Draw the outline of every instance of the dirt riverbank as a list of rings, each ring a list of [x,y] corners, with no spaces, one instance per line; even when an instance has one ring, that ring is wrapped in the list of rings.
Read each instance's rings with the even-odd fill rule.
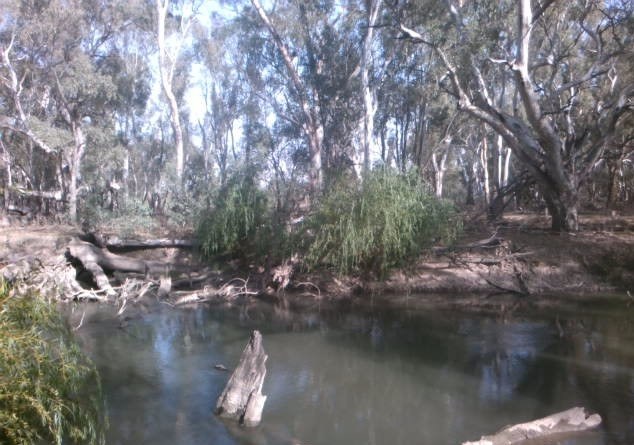
[[[555,295],[557,300],[596,298],[609,295],[628,299],[627,290],[634,290],[634,216],[620,216],[586,215],[581,218],[581,231],[569,234],[555,234],[548,230],[546,218],[532,215],[510,215],[495,226],[475,223],[468,226],[463,237],[452,247],[446,248],[439,246],[406,269],[398,270],[383,280],[354,277],[340,277],[326,271],[309,274],[294,270],[285,291],[278,290],[262,268],[241,269],[229,266],[212,272],[197,260],[194,250],[173,247],[129,252],[124,254],[172,265],[171,270],[187,268],[195,275],[205,270],[210,280],[220,286],[236,278],[242,279],[244,295],[275,299],[282,295],[296,302],[300,301],[349,299],[354,304],[376,299],[400,305],[425,304],[462,307],[481,306],[502,306],[519,301],[530,301],[536,304],[549,304]],[[79,230],[69,226],[14,226],[0,228],[0,268],[7,278],[27,277],[34,269],[59,266],[64,262],[69,243],[82,235]]]

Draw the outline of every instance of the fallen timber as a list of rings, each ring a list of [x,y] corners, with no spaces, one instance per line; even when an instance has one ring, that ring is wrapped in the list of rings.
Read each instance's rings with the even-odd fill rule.
[[[93,239],[98,246],[116,249],[144,249],[167,248],[191,248],[199,246],[197,240],[184,238],[185,239],[169,238],[143,239],[129,238],[121,238],[115,235],[107,235],[100,233],[92,233],[87,236],[88,239]]]
[[[472,442],[465,442],[461,445],[519,445],[527,442],[531,440],[541,439],[564,434],[581,432],[591,430],[599,426],[602,420],[599,414],[588,414],[584,408],[580,407],[575,407],[568,410],[561,412],[536,420],[507,427],[492,435],[487,436],[483,436],[480,440]]]

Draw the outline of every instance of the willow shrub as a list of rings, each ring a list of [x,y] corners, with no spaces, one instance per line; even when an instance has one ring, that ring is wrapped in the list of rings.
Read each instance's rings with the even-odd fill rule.
[[[198,229],[198,237],[200,241],[202,254],[209,258],[215,255],[229,255],[233,257],[243,257],[251,253],[264,251],[266,242],[270,239],[270,217],[267,207],[267,199],[263,191],[259,190],[252,177],[245,174],[238,174],[231,178],[226,185],[220,191],[214,207],[202,216]]]
[[[10,445],[29,445],[37,443],[49,443],[59,445],[63,443],[86,444],[105,444],[105,414],[99,379],[96,370],[72,340],[71,334],[55,308],[38,298],[11,296],[5,284],[0,282],[0,443]]]
[[[403,174],[387,169],[379,169],[367,174],[359,188],[344,184],[333,187],[324,197],[308,223],[309,232],[314,236],[308,247],[306,259],[309,266],[314,267],[322,265],[332,266],[340,273],[374,273],[382,278],[391,268],[404,266],[436,242],[450,243],[461,230],[461,223],[453,206],[432,196],[417,174]]]

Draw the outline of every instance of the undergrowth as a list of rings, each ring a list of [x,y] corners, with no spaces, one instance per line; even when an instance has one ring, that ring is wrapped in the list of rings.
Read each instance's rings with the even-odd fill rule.
[[[198,234],[202,254],[208,258],[214,255],[227,254],[236,257],[244,257],[254,252],[259,253],[265,250],[265,246],[271,238],[271,218],[268,210],[266,194],[258,188],[253,177],[246,174],[236,174],[220,192],[214,206],[204,214],[198,227]]]
[[[335,186],[325,196],[308,222],[309,231],[314,234],[307,250],[306,261],[310,267],[329,265],[342,274],[360,272],[365,273],[369,272],[383,278],[391,268],[404,266],[436,242],[448,243],[453,241],[461,230],[461,223],[452,205],[434,198],[416,173],[403,174],[387,169],[379,169],[369,173],[358,187],[343,183]]]
[[[103,444],[106,425],[103,401],[98,375],[94,366],[80,351],[58,312],[48,303],[37,297],[13,295],[5,283],[0,281],[0,443],[8,445],[29,445],[37,443],[66,444]]]

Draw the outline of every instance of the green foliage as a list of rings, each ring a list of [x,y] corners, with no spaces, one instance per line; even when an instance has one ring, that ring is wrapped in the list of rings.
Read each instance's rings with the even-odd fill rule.
[[[39,298],[11,295],[6,284],[0,282],[0,443],[11,445],[28,445],[43,442],[59,445],[63,443],[90,444],[105,444],[105,433],[104,407],[98,375],[95,369],[71,339],[70,333],[55,309]]]
[[[245,173],[236,175],[229,179],[227,185],[220,190],[215,206],[202,217],[198,229],[198,233],[201,244],[201,251],[207,257],[220,254],[227,254],[238,257],[242,257],[254,251],[261,251],[270,233],[270,215],[268,211],[266,196],[263,191],[259,190],[252,175]]]
[[[423,249],[427,248],[437,241],[451,242],[459,233],[461,224],[452,206],[431,196],[416,173],[404,175],[388,169],[379,169],[368,174],[360,187],[352,187],[348,184],[337,184],[321,201],[316,212],[307,223],[308,229],[315,235],[308,247],[306,260],[309,266],[332,265],[339,273],[372,272],[383,277],[391,268],[404,265],[407,261],[417,257]]]
[[[80,212],[80,219],[85,230],[93,230],[105,227],[110,231],[114,232],[123,237],[132,236],[141,232],[154,230],[159,223],[152,215],[152,211],[148,203],[132,197],[113,210],[104,207],[103,198],[103,194],[91,193],[86,200],[81,203]]]

